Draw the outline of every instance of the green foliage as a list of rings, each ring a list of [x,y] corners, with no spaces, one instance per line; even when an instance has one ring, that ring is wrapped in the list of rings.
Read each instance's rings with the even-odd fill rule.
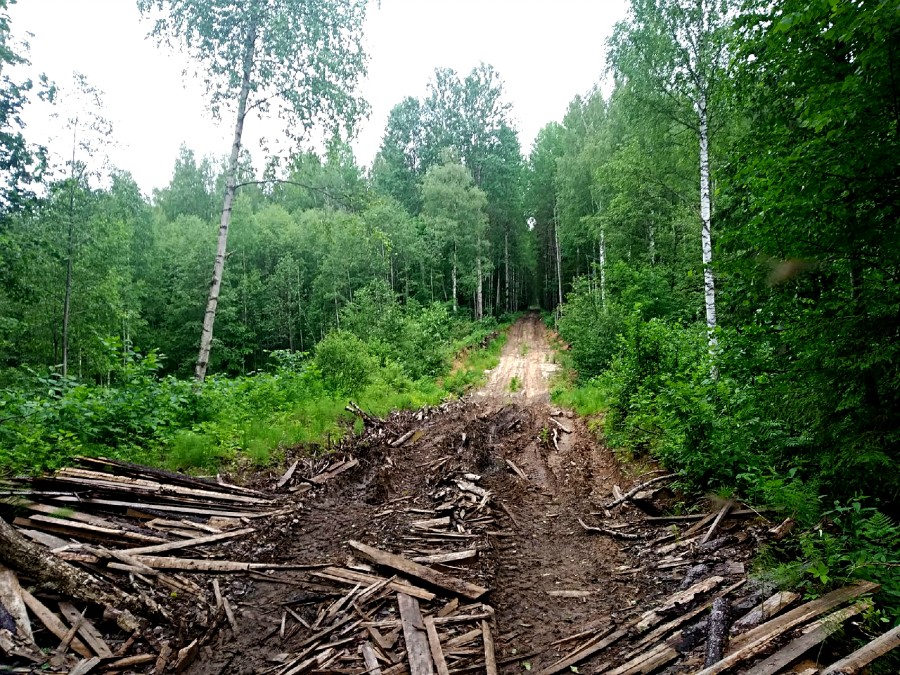
[[[514,393],[519,391],[522,387],[522,383],[520,379],[516,376],[511,378],[508,387],[510,392]]]
[[[768,575],[786,585],[803,588],[812,597],[853,581],[862,579],[875,582],[882,586],[878,594],[879,607],[886,617],[881,620],[893,622],[900,620],[900,574],[896,571],[900,565],[900,527],[889,517],[869,504],[870,500],[864,497],[856,497],[847,502],[834,502],[833,508],[823,513],[815,526],[807,528],[795,539],[771,545],[765,553],[762,574]]]
[[[326,388],[336,393],[351,394],[363,388],[371,381],[376,362],[365,343],[349,331],[333,330],[316,347],[315,363],[322,375]]]

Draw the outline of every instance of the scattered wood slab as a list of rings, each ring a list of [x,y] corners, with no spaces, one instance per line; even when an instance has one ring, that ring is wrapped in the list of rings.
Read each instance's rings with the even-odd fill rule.
[[[856,675],[866,666],[894,649],[900,647],[900,626],[898,626],[854,652],[845,658],[826,668],[822,671],[822,675]]]
[[[610,509],[627,501],[635,495],[648,487],[657,483],[677,477],[677,474],[665,474],[667,475],[658,476],[643,483],[637,485],[627,492],[606,505],[605,508]]]
[[[351,540],[348,544],[361,555],[376,564],[393,569],[403,574],[414,577],[432,585],[473,600],[477,600],[487,593],[488,589],[456,578],[437,571],[397,555]]]
[[[706,544],[711,539],[713,534],[715,533],[725,517],[730,512],[734,505],[733,501],[729,500],[722,506],[712,524],[700,541],[700,545]]]
[[[22,599],[30,612],[32,612],[51,633],[61,640],[66,640],[69,628],[63,623],[61,619],[42,603],[27,591],[24,589],[20,589]],[[94,655],[87,646],[77,638],[68,638],[71,639],[70,645],[73,651],[85,658],[90,659]]]
[[[30,642],[34,641],[30,622],[27,615],[26,606],[22,596],[22,591],[16,574],[11,570],[0,564],[0,603],[11,616],[15,624],[17,632],[25,639]]]
[[[113,658],[113,653],[103,638],[101,633],[70,603],[66,602],[59,602],[60,611],[64,618],[71,623],[74,627],[77,623],[78,629],[78,633],[90,647],[96,655],[102,658]]]
[[[572,652],[558,661],[540,670],[534,675],[554,675],[564,671],[599,652],[605,649],[628,634],[627,629],[620,629],[609,635],[600,639],[596,638]]]
[[[485,657],[485,669],[486,675],[498,675],[498,670],[495,651],[495,646],[489,623],[485,618],[481,622],[481,626]]]
[[[276,484],[276,489],[280,489],[284,487],[291,479],[295,473],[297,468],[299,465],[299,460],[297,460],[292,463],[281,477]]]
[[[425,617],[424,624],[426,629],[429,646],[435,666],[439,675],[450,675],[446,660],[443,653],[435,621],[433,617]]]
[[[791,642],[771,656],[747,671],[746,675],[775,675],[813,648],[820,644],[832,634],[841,628],[844,621],[866,610],[872,606],[871,602],[866,600],[832,613],[825,617],[814,622],[805,628],[802,635]]]
[[[794,602],[800,597],[799,594],[788,591],[783,591],[775,593],[745,615],[733,623],[732,632],[736,632],[756,626],[765,621],[769,620]]]
[[[418,602],[416,599],[403,593],[398,593],[397,598],[409,666],[411,675],[434,675],[434,668],[427,632]]]
[[[518,477],[527,482],[529,481],[528,476],[523,472],[521,468],[516,465],[512,460],[507,458],[505,461],[510,468]]]
[[[773,640],[787,631],[864,594],[876,592],[881,586],[871,582],[860,582],[832,592],[801,606],[765,623],[735,639],[733,643],[733,651],[718,662],[699,671],[696,675],[714,675],[724,672],[737,664],[745,661],[760,653]]]

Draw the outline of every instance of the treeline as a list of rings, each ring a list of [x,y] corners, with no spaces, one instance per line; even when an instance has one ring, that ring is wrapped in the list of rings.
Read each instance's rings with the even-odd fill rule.
[[[521,201],[522,158],[514,131],[508,126],[499,78],[488,66],[481,66],[462,82],[446,70],[437,73],[431,89],[432,114],[445,122],[461,120],[459,128],[445,127],[437,140],[434,119],[422,123],[416,134],[428,130],[427,143],[406,150],[424,158],[412,166],[398,159],[397,127],[389,126],[371,181],[357,164],[347,144],[334,140],[323,158],[309,152],[298,155],[283,170],[272,164],[263,181],[255,180],[247,157],[242,165],[233,214],[210,371],[234,374],[263,369],[272,350],[309,351],[331,328],[341,328],[342,310],[365,288],[377,288],[376,298],[420,307],[443,302],[469,316],[501,315],[522,305],[531,291],[526,271],[530,252]],[[113,171],[102,188],[80,159],[73,175],[47,185],[47,194],[5,220],[5,272],[0,294],[4,320],[0,327],[0,359],[7,369],[57,367],[61,373],[95,381],[107,377],[110,337],[124,350],[137,346],[162,352],[165,371],[187,375],[195,360],[215,247],[215,235],[224,182],[221,164],[182,148],[169,185],[146,199],[128,173]],[[467,92],[487,118],[464,121],[459,89]]]

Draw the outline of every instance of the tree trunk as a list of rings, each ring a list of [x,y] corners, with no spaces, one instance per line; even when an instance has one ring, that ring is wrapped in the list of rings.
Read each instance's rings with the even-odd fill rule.
[[[709,156],[709,136],[706,94],[701,94],[698,104],[700,152],[700,196],[702,257],[704,268],[704,287],[705,305],[708,334],[708,343],[711,354],[715,352],[717,345],[715,330],[717,324],[715,294],[715,284],[712,266],[711,207]]]
[[[606,251],[605,228],[601,226],[599,244],[599,266],[601,305],[604,312],[607,310],[606,291]]]
[[[68,230],[66,273],[63,314],[62,339],[62,373],[65,378],[68,374],[69,330],[71,307],[71,298],[73,278],[74,236],[74,230],[73,215],[70,211]]]
[[[559,318],[563,302],[562,280],[561,263],[561,252],[558,229],[558,221],[554,221],[555,258],[556,259],[558,300],[557,309],[557,318]]]
[[[509,233],[507,228],[505,235],[504,248],[505,246],[504,254],[505,276],[505,306],[506,312],[512,311],[510,300],[510,273],[509,250]]]
[[[483,278],[481,252],[481,243],[479,239],[477,246],[476,263],[476,272],[477,278],[476,293],[475,319],[479,320],[483,319]]]
[[[119,610],[125,609],[140,615],[159,615],[159,608],[149,604],[138,596],[128,594],[112,586],[49,553],[47,549],[26,539],[4,520],[0,517],[0,562],[15,571],[33,578],[42,586],[56,593],[73,598],[82,602],[93,603]]]
[[[214,326],[227,250],[227,240],[236,188],[238,167],[251,80],[257,35],[257,26],[255,20],[250,25],[244,48],[241,84],[232,150],[229,162],[225,195],[221,216],[215,262],[201,336],[199,353],[194,377],[199,381],[204,381],[207,370],[212,343]]]
[[[457,302],[457,258],[456,249],[454,248],[451,276],[452,280],[452,303],[453,313],[457,312],[458,307]]]

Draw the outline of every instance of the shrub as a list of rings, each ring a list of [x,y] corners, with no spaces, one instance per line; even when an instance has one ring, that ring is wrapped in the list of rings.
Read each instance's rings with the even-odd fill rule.
[[[377,365],[365,343],[354,334],[344,330],[333,330],[316,346],[315,363],[321,373],[326,388],[336,393],[349,394],[360,391],[370,382]]]

